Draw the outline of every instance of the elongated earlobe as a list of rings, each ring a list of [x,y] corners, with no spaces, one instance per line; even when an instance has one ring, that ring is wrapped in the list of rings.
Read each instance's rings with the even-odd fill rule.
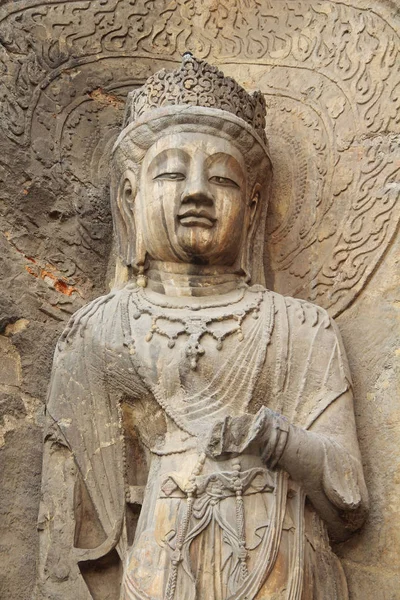
[[[253,189],[249,206],[250,211],[249,220],[249,227],[251,228],[257,215],[260,204],[261,188],[260,184],[256,183]]]
[[[258,218],[261,207],[261,185],[257,182],[253,188],[248,205],[246,234],[246,239],[242,247],[242,253],[240,261],[241,270],[245,275],[246,282],[251,282],[254,275],[252,272],[253,244],[255,232],[258,224]]]
[[[136,253],[136,234],[137,230],[135,220],[135,204],[137,188],[136,177],[132,171],[126,170],[120,178],[116,192],[114,217],[117,226],[114,229],[117,235],[118,251],[123,262],[128,266],[134,264]]]

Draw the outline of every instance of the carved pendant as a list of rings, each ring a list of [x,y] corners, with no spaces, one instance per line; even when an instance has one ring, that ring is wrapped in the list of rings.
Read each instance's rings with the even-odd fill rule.
[[[135,305],[134,319],[140,319],[144,314],[151,317],[152,324],[145,337],[146,341],[150,343],[155,335],[166,338],[168,348],[172,349],[175,345],[178,338],[185,335],[189,338],[184,349],[184,353],[188,360],[192,370],[196,370],[199,359],[205,354],[205,349],[200,340],[208,333],[216,342],[216,349],[221,350],[225,339],[230,336],[236,335],[239,342],[243,341],[244,337],[242,326],[244,322],[250,315],[255,319],[259,319],[259,313],[265,290],[255,292],[255,297],[251,298],[243,307],[240,303],[236,310],[232,310],[232,305],[212,304],[179,307],[166,303],[162,305],[155,304],[146,297],[142,288],[137,288],[132,298]],[[222,308],[226,310],[215,315],[210,314],[210,309]],[[166,322],[174,326],[171,331],[161,323]],[[226,323],[224,327],[217,328],[219,323]],[[225,327],[230,321],[234,322],[231,327]]]

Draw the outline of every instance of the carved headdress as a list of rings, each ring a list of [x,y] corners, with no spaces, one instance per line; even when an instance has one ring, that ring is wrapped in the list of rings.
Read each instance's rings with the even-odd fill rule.
[[[146,152],[160,137],[177,132],[200,132],[225,138],[235,145],[243,155],[247,167],[250,187],[257,181],[262,185],[264,200],[268,198],[268,183],[271,167],[265,130],[265,117],[266,107],[263,95],[257,90],[251,95],[235,81],[213,66],[186,53],[179,68],[168,73],[164,68],[150,77],[143,86],[129,93],[122,131],[113,147],[113,161],[112,204],[119,254],[124,264],[135,266],[135,240],[138,233],[133,228],[133,222],[128,209],[118,197],[118,188],[125,172],[129,169],[140,177],[140,166]],[[267,201],[261,206],[256,229],[262,234],[249,236],[248,246],[253,248],[253,255],[257,254],[257,260],[246,259],[253,283],[264,283],[262,259]]]
[[[163,69],[156,73],[147,80],[143,87],[133,91],[128,96],[127,105],[124,122],[124,129],[133,123],[137,125],[140,119],[150,111],[165,107],[176,107],[187,106],[208,108],[226,111],[245,121],[251,130],[258,136],[260,141],[266,146],[267,142],[265,131],[265,113],[266,107],[264,98],[259,91],[249,94],[233,78],[227,77],[215,67],[203,61],[196,59],[188,52],[184,55],[181,67],[177,70],[169,72]]]

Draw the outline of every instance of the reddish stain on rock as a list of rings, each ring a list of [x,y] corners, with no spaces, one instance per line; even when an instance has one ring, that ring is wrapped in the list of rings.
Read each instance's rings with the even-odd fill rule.
[[[49,271],[41,268],[34,269],[29,266],[24,266],[27,272],[36,277],[45,280],[50,278],[52,286],[59,292],[64,294],[70,296],[75,292],[79,293],[77,289],[62,278],[58,277]]]

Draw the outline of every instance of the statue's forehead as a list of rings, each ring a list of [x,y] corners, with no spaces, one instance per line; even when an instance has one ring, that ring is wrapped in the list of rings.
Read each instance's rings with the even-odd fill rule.
[[[207,156],[220,155],[225,155],[234,159],[245,173],[246,169],[243,155],[237,147],[231,142],[225,138],[207,133],[201,132],[192,132],[179,131],[170,133],[160,137],[147,151],[144,162],[148,164],[157,156],[175,150],[179,153],[186,154],[190,156],[201,153]]]

